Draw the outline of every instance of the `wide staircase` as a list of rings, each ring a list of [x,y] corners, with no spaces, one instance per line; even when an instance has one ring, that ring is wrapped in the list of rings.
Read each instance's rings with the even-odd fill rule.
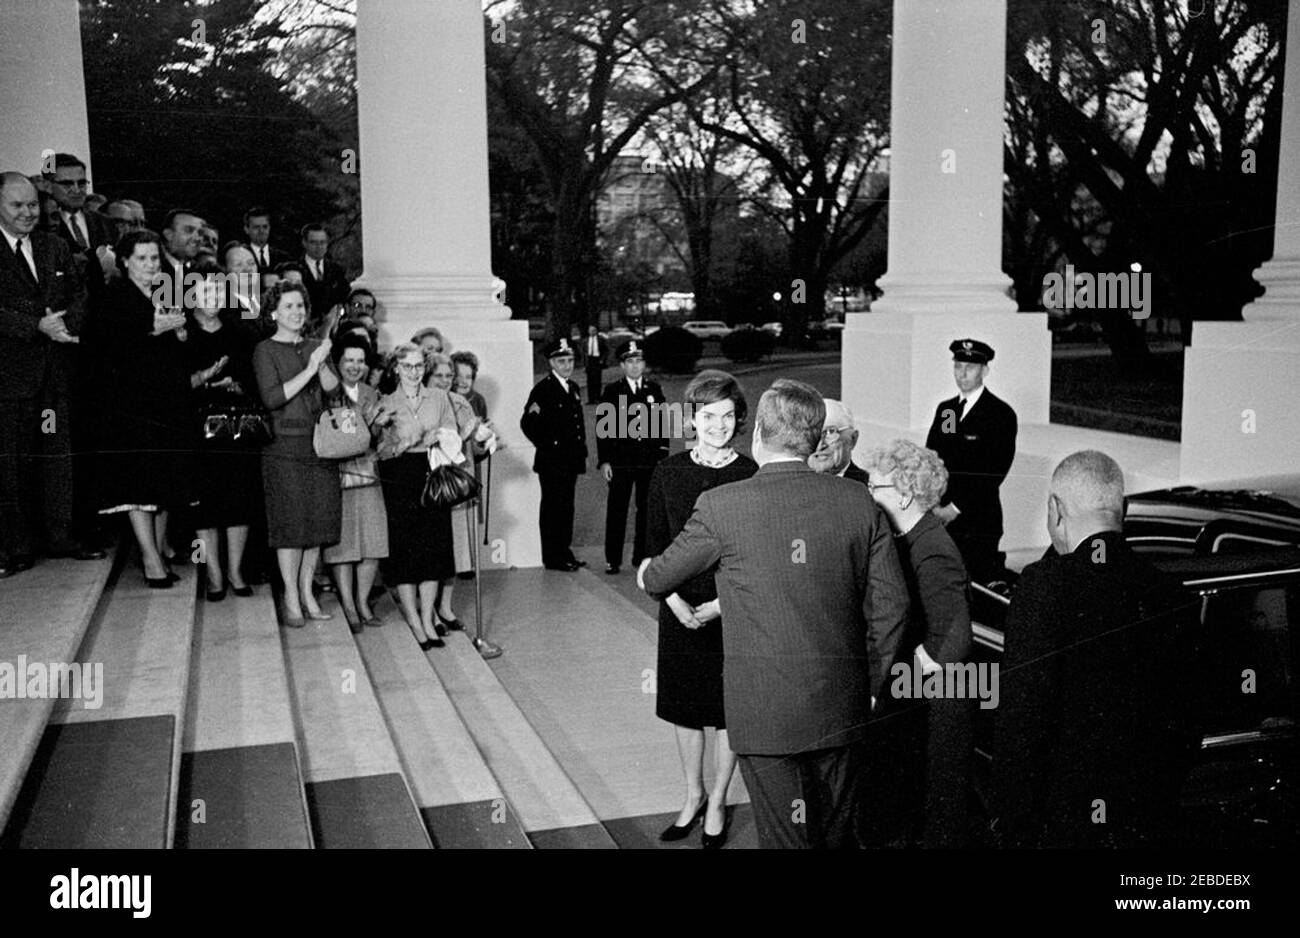
[[[335,619],[292,631],[279,626],[271,587],[259,586],[254,596],[207,603],[201,596],[199,568],[177,567],[182,580],[171,590],[148,590],[132,554],[125,546],[101,562],[50,561],[0,584],[0,846],[8,848],[176,847],[181,848],[631,848],[659,846],[654,833],[674,817],[682,795],[672,731],[653,718],[653,618],[589,571],[570,576],[529,570],[487,572],[482,578],[483,614],[508,652],[485,662],[464,632],[451,633],[444,648],[422,653],[388,596],[375,604],[386,625],[352,636],[332,595],[320,597]],[[51,664],[85,664],[81,697],[54,695]],[[733,808],[730,848],[754,845],[747,804]],[[475,617],[473,584],[461,581],[455,607],[468,627]],[[743,789],[735,782],[731,802],[744,802]]]

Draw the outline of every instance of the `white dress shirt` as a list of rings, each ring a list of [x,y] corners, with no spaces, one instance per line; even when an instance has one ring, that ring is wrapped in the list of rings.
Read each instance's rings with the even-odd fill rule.
[[[17,244],[21,240],[21,255],[24,259],[35,280],[40,281],[34,261],[33,251],[29,235],[18,238],[12,235],[6,230],[0,229],[3,234],[11,254],[15,252]]]

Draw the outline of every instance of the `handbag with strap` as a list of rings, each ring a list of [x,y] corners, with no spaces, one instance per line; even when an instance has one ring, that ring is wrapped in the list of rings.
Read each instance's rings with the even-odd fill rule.
[[[348,459],[362,455],[369,450],[371,442],[370,430],[358,410],[349,406],[337,405],[326,408],[317,420],[313,435],[313,447],[317,456],[324,459]]]
[[[201,433],[204,443],[220,447],[232,445],[250,448],[263,447],[274,439],[270,417],[265,409],[241,395],[234,394],[210,395],[200,406]]]
[[[449,455],[439,446],[431,446],[428,451],[429,469],[420,502],[425,508],[447,509],[471,500],[479,495],[481,485],[474,475],[453,461],[453,456]],[[463,460],[464,456],[457,445],[456,456]]]
[[[373,452],[370,451],[340,463],[340,474],[341,486],[342,490],[378,485],[380,481],[378,476],[376,456]]]

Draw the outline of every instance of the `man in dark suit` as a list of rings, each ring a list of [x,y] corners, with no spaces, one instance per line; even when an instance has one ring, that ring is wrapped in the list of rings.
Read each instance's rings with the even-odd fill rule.
[[[189,209],[177,208],[169,211],[165,217],[161,233],[162,243],[160,277],[166,278],[166,289],[177,291],[168,295],[184,299],[184,278],[201,247],[201,230],[204,223],[201,217]],[[176,306],[185,305],[177,302]]]
[[[304,283],[308,291],[311,307],[311,320],[308,331],[313,330],[324,322],[333,306],[346,302],[351,286],[343,267],[326,257],[329,246],[329,236],[324,225],[317,223],[304,225],[301,231],[303,254],[300,262],[304,268]]]
[[[724,645],[724,702],[730,746],[737,754],[754,809],[760,847],[859,847],[865,737],[874,697],[878,697],[908,614],[908,596],[890,528],[865,487],[812,471],[806,462],[819,440],[826,412],[819,394],[807,384],[783,379],[775,382],[758,403],[752,450],[760,468],[753,477],[702,493],[685,528],[662,555],[644,562],[639,577],[648,594],[663,597],[696,575],[715,568]]]
[[[1191,705],[1199,685],[1191,673],[1191,646],[1199,608],[1196,598],[1129,548],[1122,533],[1124,484],[1119,466],[1102,452],[1082,451],[1064,459],[1052,475],[1047,510],[1048,528],[1056,554],[1025,567],[1006,618],[999,707],[996,712],[992,797],[997,833],[1005,845],[1033,847],[1126,847],[1158,845],[1168,833],[1175,817],[1181,783],[1201,739]]]
[[[583,340],[582,349],[585,365],[587,396],[587,404],[598,404],[601,398],[602,375],[608,356],[608,344],[605,338],[600,336],[595,325],[590,325],[587,330],[587,337]]]
[[[551,368],[550,373],[535,385],[529,396],[521,422],[523,432],[536,448],[533,469],[538,475],[541,488],[539,519],[543,565],[548,569],[572,572],[586,564],[575,557],[571,549],[577,476],[585,473],[588,454],[583,410],[579,387],[571,380],[574,364],[574,351],[570,339],[560,338],[548,344],[545,353]]]
[[[852,454],[859,437],[851,411],[839,400],[825,398],[826,416],[818,449],[809,457],[809,466],[818,472],[843,477],[865,485],[869,483],[869,474],[852,461]]]
[[[271,231],[271,215],[269,209],[258,205],[247,210],[243,217],[243,228],[247,241],[257,263],[259,274],[263,274],[291,258],[287,252],[271,246],[269,242]]]
[[[74,417],[70,404],[77,335],[84,325],[86,291],[70,250],[61,239],[36,230],[39,218],[39,195],[29,180],[19,172],[0,173],[0,360],[5,363],[0,369],[0,579],[31,567],[41,545],[51,556],[102,557],[102,552],[84,549],[73,538],[73,481],[71,436]]]
[[[608,484],[605,535],[606,574],[617,574],[621,568],[629,502],[635,488],[636,515],[632,559],[633,566],[639,565],[645,553],[647,506],[650,478],[656,465],[668,455],[670,443],[668,422],[661,412],[666,398],[658,382],[644,378],[645,365],[641,341],[633,339],[626,343],[618,353],[624,377],[607,386],[602,393],[597,413],[597,457],[599,470]]]
[[[58,234],[67,244],[82,267],[83,280],[92,294],[105,283],[107,275],[100,248],[111,248],[115,242],[114,231],[109,221],[101,215],[86,208],[89,186],[84,162],[72,154],[56,153],[53,157],[52,171],[43,173],[44,182],[58,206]],[[108,267],[113,267],[110,257]]]
[[[954,363],[954,375],[960,394],[938,404],[925,445],[939,454],[949,473],[949,485],[943,500],[935,511],[961,552],[973,582],[984,584],[1005,578],[1004,554],[997,549],[1004,530],[999,488],[1014,461],[1017,420],[1014,410],[983,385],[995,352],[987,343],[972,339],[960,339],[950,345]]]

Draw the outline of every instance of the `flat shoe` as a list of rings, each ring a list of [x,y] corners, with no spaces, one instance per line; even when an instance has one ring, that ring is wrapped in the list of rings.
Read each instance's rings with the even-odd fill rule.
[[[252,596],[254,592],[252,587],[248,585],[240,587],[232,586],[231,590],[235,596],[244,598]]]
[[[226,593],[226,588],[214,589],[210,587],[206,590],[205,597],[206,601],[215,603],[224,600]]]
[[[171,589],[174,585],[174,581],[168,577],[154,578],[144,577],[149,588],[154,589]]]
[[[427,651],[432,648],[440,648],[445,646],[445,643],[440,639],[435,639],[429,640],[427,639],[419,643],[419,646],[422,651]]]

